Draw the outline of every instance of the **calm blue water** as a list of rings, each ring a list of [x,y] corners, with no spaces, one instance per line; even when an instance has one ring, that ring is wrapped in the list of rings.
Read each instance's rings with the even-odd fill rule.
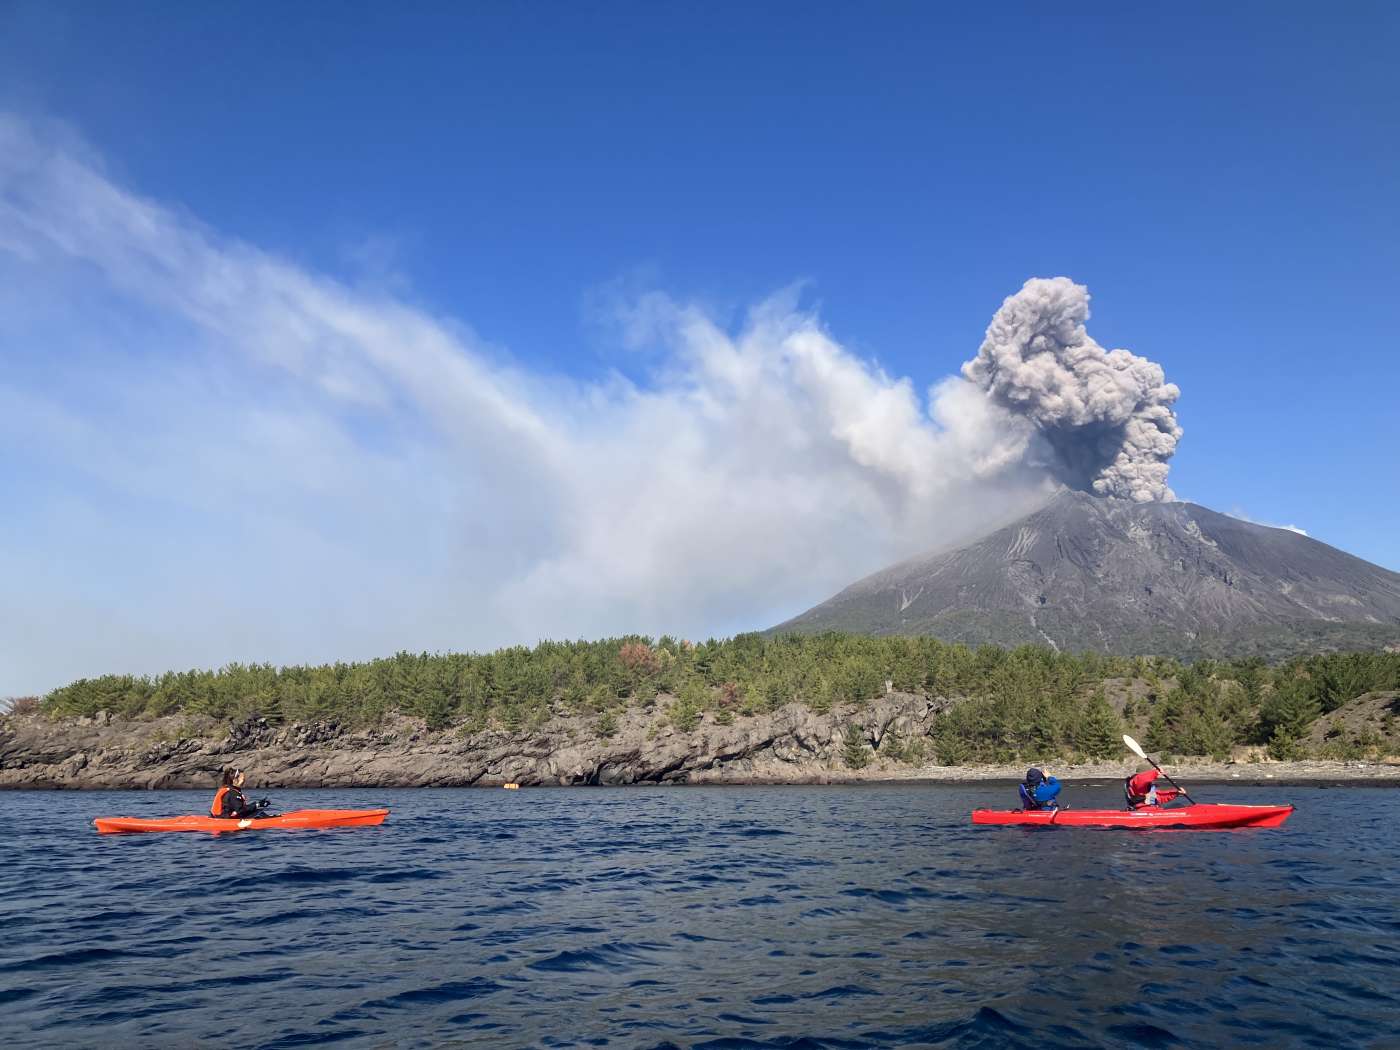
[[[383,828],[261,834],[97,836],[93,815],[166,815],[202,809],[205,796],[185,793],[0,793],[0,1045],[15,1046],[434,1046],[795,1047],[1400,1046],[1400,790],[1279,788],[1300,809],[1283,829],[1221,833],[972,828],[967,813],[978,805],[1010,806],[1012,790],[961,786],[275,792],[281,808],[392,805]],[[1202,787],[1202,799],[1271,802],[1270,790]],[[1113,789],[1069,788],[1073,804],[1117,804]]]

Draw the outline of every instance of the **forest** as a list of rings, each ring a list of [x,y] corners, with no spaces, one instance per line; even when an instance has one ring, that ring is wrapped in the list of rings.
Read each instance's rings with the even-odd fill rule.
[[[550,642],[483,653],[402,653],[368,662],[284,667],[248,663],[144,677],[115,675],[84,679],[54,690],[32,706],[51,716],[90,716],[102,711],[124,718],[154,718],[183,712],[233,724],[257,715],[275,722],[329,721],[348,726],[374,725],[392,714],[421,718],[433,730],[527,732],[555,716],[584,720],[600,738],[610,735],[623,708],[656,708],[686,732],[706,718],[724,724],[796,702],[822,712],[849,707],[858,723],[860,707],[890,690],[955,700],[927,738],[882,743],[890,758],[949,765],[1037,757],[1093,758],[1121,754],[1121,732],[1140,733],[1147,747],[1164,754],[1227,757],[1239,745],[1258,745],[1275,759],[1376,755],[1395,739],[1395,719],[1308,744],[1314,722],[1366,692],[1400,689],[1400,653],[1376,651],[1301,656],[1281,663],[1200,661],[1186,666],[1170,658],[1067,654],[1040,647],[968,647],[925,637],[873,637],[832,633],[806,636],[745,635],[701,642],[634,636],[587,642]]]

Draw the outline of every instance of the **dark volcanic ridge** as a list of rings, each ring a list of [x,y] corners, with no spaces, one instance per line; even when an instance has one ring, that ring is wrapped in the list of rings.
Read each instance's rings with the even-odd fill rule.
[[[1243,521],[1184,501],[1139,503],[1064,490],[1039,510],[962,548],[919,556],[871,575],[772,631],[811,633],[830,630],[881,635],[925,634],[971,645],[1047,644],[1060,650],[1201,657],[1274,657],[1319,650],[1400,645],[1400,575],[1299,534]]]

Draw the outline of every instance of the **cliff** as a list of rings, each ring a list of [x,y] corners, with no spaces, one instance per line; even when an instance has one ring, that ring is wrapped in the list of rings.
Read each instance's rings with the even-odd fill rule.
[[[226,765],[245,769],[259,790],[281,787],[394,787],[486,785],[513,782],[529,785],[744,782],[819,782],[851,775],[847,757],[856,738],[864,743],[853,750],[876,771],[898,765],[875,751],[892,731],[906,739],[923,738],[949,700],[895,693],[863,705],[820,713],[795,702],[768,714],[732,718],[727,724],[707,713],[689,733],[668,721],[661,706],[631,708],[619,714],[610,735],[599,735],[596,724],[556,717],[534,729],[433,732],[420,720],[396,716],[374,729],[348,729],[327,721],[277,726],[257,717],[232,727],[183,715],[135,722],[115,719],[103,711],[96,716],[54,720],[38,714],[0,717],[0,788],[207,788]]]

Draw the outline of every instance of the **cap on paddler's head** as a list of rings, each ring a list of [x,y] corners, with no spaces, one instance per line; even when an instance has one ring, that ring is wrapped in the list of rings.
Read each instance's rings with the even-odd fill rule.
[[[1140,774],[1153,770],[1155,768],[1152,763],[1144,759],[1137,763],[1136,772]]]
[[[1045,776],[1042,770],[1033,767],[1028,770],[1025,776],[1025,783],[1032,786],[1040,784],[1045,780]]]

